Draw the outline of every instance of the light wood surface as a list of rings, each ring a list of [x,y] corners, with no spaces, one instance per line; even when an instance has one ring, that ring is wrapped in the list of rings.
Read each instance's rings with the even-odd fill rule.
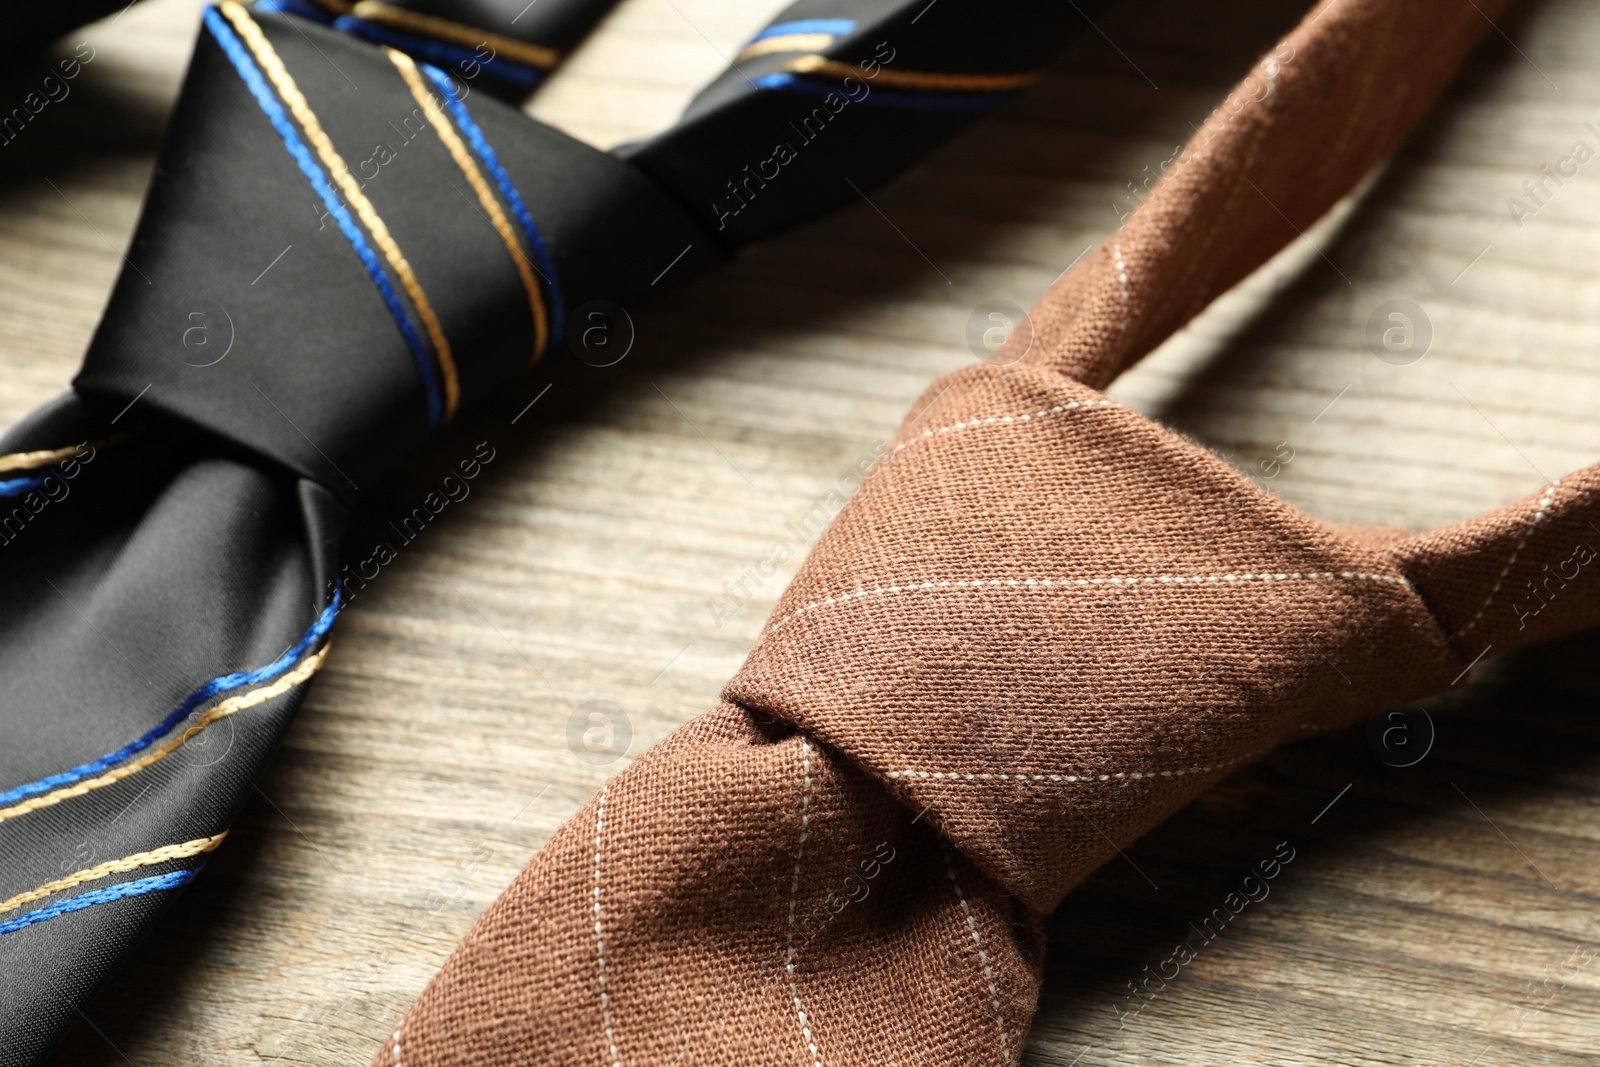
[[[1085,33],[1038,88],[866,203],[759,248],[635,315],[639,340],[599,400],[557,422],[537,407],[513,426],[532,389],[467,419],[374,493],[350,545],[357,559],[387,516],[403,513],[481,439],[498,450],[485,475],[361,594],[341,622],[328,666],[229,840],[146,948],[65,1042],[57,1064],[362,1065],[475,918],[562,822],[640,751],[710,705],[757,632],[795,563],[761,584],[743,576],[777,546],[805,547],[792,528],[885,436],[929,380],[968,361],[966,321],[984,300],[1030,304],[1076,256],[1111,233],[1139,186],[1304,6],[1288,0],[1127,0]],[[1047,981],[1026,1062],[1034,1064],[1538,1065],[1600,1059],[1600,642],[1589,636],[1481,668],[1449,698],[1429,702],[1438,737],[1416,767],[1385,767],[1360,731],[1294,746],[1231,778],[1092,879],[1053,918]],[[1114,394],[1228,454],[1289,500],[1334,520],[1428,527],[1517,498],[1600,454],[1600,159],[1590,163],[1518,228],[1505,202],[1581,139],[1600,150],[1600,8],[1583,0],[1543,0],[1502,23],[1426,127],[1360,198],[1211,310],[1115,387]],[[47,109],[0,158],[0,423],[10,423],[67,386],[118,269],[198,19],[193,0],[150,0],[83,34],[98,50],[68,99]],[[663,125],[777,4],[714,0],[627,0],[537,101],[535,114],[599,145],[628,140]],[[1151,995],[1129,995],[1226,896],[1282,840],[1295,852],[1266,899],[1251,904]],[[1435,335],[1427,357],[1405,367],[1379,360],[1364,340],[1369,315],[1392,298],[1421,305]],[[631,733],[625,756],[605,764],[568,739],[571,716],[614,704]],[[0,79],[4,99],[21,98],[42,73],[26,66]]]

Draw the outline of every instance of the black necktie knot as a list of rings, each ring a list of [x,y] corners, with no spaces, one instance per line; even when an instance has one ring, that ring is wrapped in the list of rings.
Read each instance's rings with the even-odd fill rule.
[[[206,13],[206,24],[128,260],[76,387],[118,409],[132,399],[260,452],[344,495],[366,482],[466,405],[502,387],[562,343],[566,307],[598,298],[625,305],[647,289],[662,265],[689,248],[692,267],[716,261],[715,246],[661,192],[624,162],[590,148],[394,49],[378,49],[321,27],[224,3]]]

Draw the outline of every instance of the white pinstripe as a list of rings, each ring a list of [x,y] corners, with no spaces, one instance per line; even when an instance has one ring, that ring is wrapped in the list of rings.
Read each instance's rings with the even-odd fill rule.
[[[912,445],[926,439],[988,426],[1024,424],[1066,414],[1070,412],[1100,408],[1121,408],[1116,402],[1105,399],[1074,401],[1033,412],[999,416],[977,417],[941,427],[924,430],[916,437],[896,445],[885,458],[891,458]]]
[[[881,596],[954,589],[967,590],[1018,588],[1033,590],[1068,589],[1103,586],[1130,587],[1145,585],[1203,585],[1258,582],[1313,581],[1370,581],[1410,587],[1405,576],[1350,571],[1332,572],[1297,572],[1244,572],[1207,575],[1178,575],[1166,574],[1102,578],[1017,579],[1013,578],[997,578],[962,580],[913,581],[867,589],[863,588],[812,602],[787,614],[770,624],[769,630],[774,630],[795,619],[821,608]]]
[[[1212,764],[1157,770],[1078,774],[1011,772],[966,772],[907,769],[888,771],[883,777],[890,780],[929,779],[943,781],[1010,781],[1021,782],[1086,783],[1119,780],[1140,780],[1160,778],[1177,778],[1208,773],[1233,767],[1250,762],[1270,752],[1272,747],[1231,760]]]
[[[1008,1045],[1008,1038],[1003,1010],[999,997],[992,966],[977,928],[976,920],[958,881],[947,848],[943,854],[947,873],[958,899],[968,933],[976,949],[990,1001],[994,1009],[1002,1058],[1008,1064],[1012,1059],[1012,1053]]]
[[[1543,522],[1556,490],[1560,483],[1559,479],[1550,484],[1540,501],[1534,518],[1517,543],[1482,604],[1476,613],[1460,631],[1459,635],[1463,636],[1470,631],[1480,622],[1524,548],[1539,524]]]
[[[603,838],[605,805],[609,786],[603,788],[599,798],[595,835],[595,856],[593,902],[594,927],[596,942],[598,981],[603,1024],[609,1056],[610,1067],[621,1067],[613,1029],[605,966],[601,879],[603,856]]]
[[[810,774],[810,757],[812,750],[807,740],[801,736],[803,786],[800,828],[792,877],[787,920],[785,968],[798,1025],[812,1059],[813,1067],[821,1067],[819,1051],[806,1013],[799,997],[794,961],[796,950],[793,945],[801,869],[805,843],[809,835],[809,820],[812,795],[812,780]]]

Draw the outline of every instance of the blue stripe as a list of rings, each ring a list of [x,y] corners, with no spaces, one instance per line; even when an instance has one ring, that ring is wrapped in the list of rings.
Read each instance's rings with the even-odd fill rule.
[[[171,731],[204,702],[222,693],[267,681],[285,672],[328,631],[340,609],[342,590],[336,589],[333,600],[293,648],[271,663],[255,670],[218,676],[194,691],[156,726],[136,740],[115,751],[91,762],[0,793],[0,805],[5,805],[73,783],[108,769],[147,748]]]
[[[752,42],[774,37],[795,34],[811,34],[818,33],[840,36],[849,35],[855,28],[856,24],[854,20],[838,18],[833,19],[815,18],[775,24],[766,28],[752,38]]]
[[[111,447],[117,442],[107,439],[99,449],[92,449],[89,455],[77,455],[58,461],[48,473],[0,482],[0,497],[27,495],[30,491],[42,489],[47,481],[52,478],[64,483],[72,480],[87,471],[91,462],[99,461],[93,470],[99,471],[116,467],[122,463],[129,454],[128,450]],[[156,443],[155,448],[186,443],[193,438],[193,431],[178,429]],[[65,475],[60,471],[67,463],[78,463],[81,469],[73,475]],[[81,442],[79,448],[86,446],[88,442]],[[66,499],[62,497],[52,499]]]
[[[544,76],[544,71],[497,55],[487,60],[472,49],[431,38],[398,31],[384,25],[354,16],[342,16],[333,22],[334,28],[373,43],[390,45],[413,56],[446,65],[464,66],[469,63],[478,64],[484,72],[500,80],[529,89],[536,87]]]
[[[851,98],[834,82],[819,83],[790,73],[774,73],[756,77],[752,83],[759,88],[821,98],[836,94],[862,104],[907,109],[972,110],[996,107],[1015,97],[1016,90],[977,94],[928,93],[874,87],[867,96],[857,99]]]
[[[253,6],[254,13],[293,14],[326,25],[332,24],[333,15],[321,6],[306,0],[258,0]]]
[[[309,153],[279,102],[265,82],[250,55],[215,8],[208,6],[204,12],[204,21],[282,139],[287,150],[320,197],[350,243],[376,286],[405,340],[420,374],[426,396],[430,429],[437,428],[441,415],[441,399],[429,350],[417,332],[381,264],[318,164]]]
[[[51,475],[27,477],[4,481],[0,481],[0,496],[19,496],[33,490],[41,488]]]
[[[564,323],[564,299],[557,271],[532,217],[512,180],[461,99],[458,86],[445,72],[423,63],[420,67],[440,91],[454,121],[497,184],[502,196],[510,207],[534,253],[546,283],[550,324],[547,348],[561,336]]]
[[[163,890],[177,888],[193,880],[203,865],[193,868],[121,883],[110,887],[77,895],[25,914],[0,924],[0,935],[8,934],[32,925],[97,905]]]

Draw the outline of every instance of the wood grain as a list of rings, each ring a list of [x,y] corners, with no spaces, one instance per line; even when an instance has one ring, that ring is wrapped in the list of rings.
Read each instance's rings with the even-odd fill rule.
[[[927,381],[968,361],[967,319],[984,300],[1030,304],[1075,257],[1110,234],[1156,167],[1304,6],[1287,0],[1126,0],[1085,33],[1038,88],[866,203],[765,245],[635,315],[639,341],[602,395],[580,406],[545,399],[513,425],[539,384],[465,420],[372,494],[349,545],[353,558],[480,440],[497,449],[485,476],[359,595],[341,624],[327,668],[223,851],[56,1055],[57,1064],[363,1064],[459,938],[555,828],[647,745],[710,705],[752,640],[798,559],[764,581],[750,576],[780,545],[801,556],[828,491],[887,435]],[[1600,645],[1592,635],[1479,667],[1466,687],[1428,704],[1438,736],[1416,767],[1384,766],[1361,731],[1295,745],[1228,780],[1094,877],[1054,916],[1046,988],[1026,1060],[1033,1064],[1566,1064],[1595,1061],[1600,1036]],[[1421,133],[1360,196],[1195,322],[1115,387],[1114,394],[1217,449],[1288,499],[1331,519],[1426,528],[1514,499],[1600,456],[1600,160],[1558,189],[1519,229],[1505,203],[1600,121],[1600,9],[1581,0],[1543,0],[1499,26]],[[67,101],[51,106],[9,147],[0,176],[0,420],[11,422],[67,386],[120,264],[198,18],[194,0],[150,0],[83,34],[98,50]],[[602,146],[663,126],[777,4],[626,0],[532,107],[536,115]],[[1130,996],[1224,900],[1283,841],[1296,853],[1270,887],[1170,976]],[[1364,339],[1369,316],[1393,298],[1421,305],[1434,330],[1427,357],[1404,367],[1378,360]],[[625,756],[601,764],[568,734],[605,700],[629,730]],[[23,67],[0,78],[0,92],[19,99],[42,72]]]

